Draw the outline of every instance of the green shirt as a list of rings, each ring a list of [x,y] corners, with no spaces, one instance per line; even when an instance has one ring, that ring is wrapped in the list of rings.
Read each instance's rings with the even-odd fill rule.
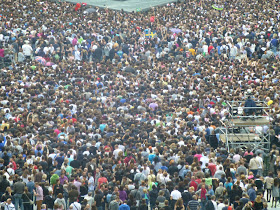
[[[209,186],[210,185],[212,185],[212,178],[205,178],[205,184]]]
[[[73,167],[69,165],[70,166],[67,166],[65,170],[66,172],[67,177],[70,178],[70,177],[72,173]]]

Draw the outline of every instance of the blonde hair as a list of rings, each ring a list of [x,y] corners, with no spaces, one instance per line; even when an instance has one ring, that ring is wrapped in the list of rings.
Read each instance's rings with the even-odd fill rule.
[[[260,203],[261,201],[261,196],[259,195],[258,194],[255,200],[255,202]]]

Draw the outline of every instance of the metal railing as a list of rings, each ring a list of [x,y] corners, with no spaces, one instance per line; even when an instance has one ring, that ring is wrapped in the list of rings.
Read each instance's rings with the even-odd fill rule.
[[[271,120],[270,114],[267,110],[271,109],[265,101],[256,101],[255,103],[260,106],[252,107],[244,107],[245,101],[226,101],[228,112],[228,116],[227,121],[224,122],[220,120],[221,125],[225,127],[225,131],[221,130],[224,137],[223,141],[227,143],[228,151],[232,148],[249,147],[253,147],[252,150],[258,149],[260,145],[265,149],[269,150],[270,146],[270,135],[262,132],[258,132],[256,128],[259,122],[261,126],[270,124],[270,118]],[[253,127],[254,133],[249,132],[241,133],[240,127],[243,127],[247,131],[245,127]],[[250,109],[255,109],[255,115],[245,115],[244,111]],[[243,119],[251,119],[246,126],[246,121],[242,122]],[[256,123],[251,122],[252,118],[256,120]],[[240,119],[240,122],[235,120]]]

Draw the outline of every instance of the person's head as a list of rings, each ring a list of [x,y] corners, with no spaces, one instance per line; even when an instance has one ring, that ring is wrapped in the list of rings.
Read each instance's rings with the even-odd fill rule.
[[[178,206],[183,206],[183,199],[181,198],[179,198],[176,203],[175,205]]]
[[[63,197],[62,193],[59,193],[57,196],[57,198],[62,199]]]
[[[228,205],[229,201],[228,203],[228,199],[225,199],[224,202],[225,205]]]
[[[192,186],[190,187],[189,188],[189,192],[194,192],[194,190],[195,190],[193,186]]]
[[[192,198],[193,200],[197,200],[197,196],[195,195],[193,195]]]
[[[12,203],[12,199],[10,198],[8,198],[7,201],[8,205]]]
[[[258,203],[259,203],[263,200],[262,199],[261,195],[257,195],[256,199],[254,200]]]

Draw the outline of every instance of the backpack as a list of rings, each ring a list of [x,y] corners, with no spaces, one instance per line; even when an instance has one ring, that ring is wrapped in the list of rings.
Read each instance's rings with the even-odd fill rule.
[[[211,56],[215,54],[214,53],[215,48],[213,48],[209,51],[211,52],[209,53]]]
[[[229,45],[226,45],[228,49],[227,50],[227,54],[229,54],[231,49]]]
[[[169,200],[170,196],[168,193],[168,190],[167,189],[163,189],[164,191],[164,197],[168,198],[166,199]]]
[[[54,202],[59,205],[60,207],[60,205],[63,206],[64,206],[63,200],[61,199],[59,199]]]
[[[47,208],[52,209],[53,208],[55,199],[52,197],[48,195],[45,197],[45,203],[47,206]]]
[[[231,187],[232,186],[228,185],[226,187],[227,192],[229,193],[231,191]]]
[[[113,193],[108,193],[106,197],[106,202],[109,203],[111,202],[112,194]]]
[[[210,200],[208,200],[206,204],[205,209],[210,210],[215,210],[215,208],[213,202]]]
[[[116,201],[112,201],[111,207],[110,205],[108,206],[112,208],[109,208],[109,210],[114,209],[118,209],[119,207],[119,203]]]
[[[136,173],[135,169],[134,172],[129,174],[128,177],[129,179],[133,180]]]
[[[143,174],[141,173],[140,177],[139,175],[138,177],[138,173],[135,178],[135,182],[138,182],[139,184],[140,178],[141,178]]]
[[[67,190],[63,189],[63,196],[64,198],[68,198],[68,194]]]

